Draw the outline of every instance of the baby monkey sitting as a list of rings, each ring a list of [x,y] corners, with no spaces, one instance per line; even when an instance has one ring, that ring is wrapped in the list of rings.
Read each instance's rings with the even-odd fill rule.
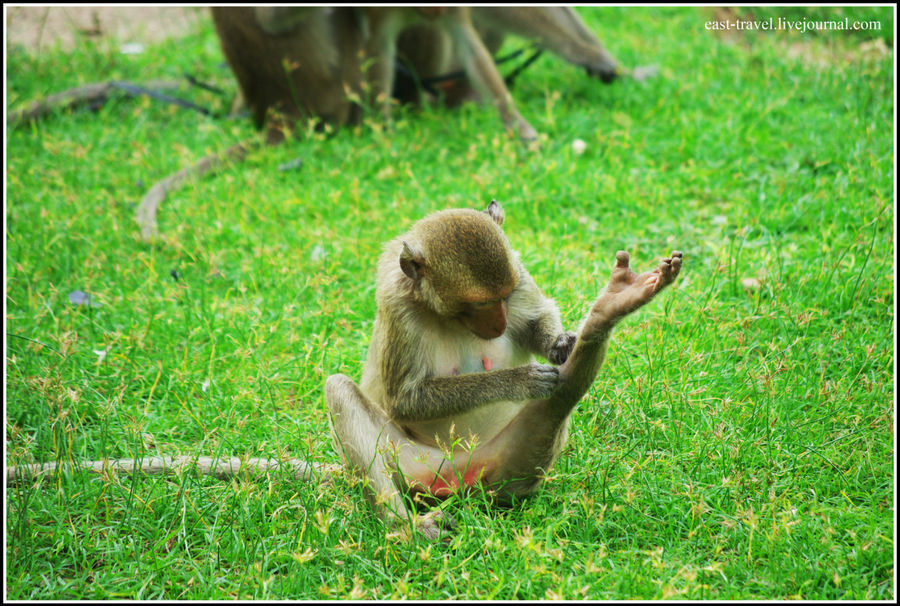
[[[672,283],[682,267],[682,253],[675,251],[652,271],[637,275],[630,269],[628,253],[619,250],[608,286],[592,306],[577,335],[563,329],[557,305],[541,293],[500,228],[505,214],[495,200],[483,212],[461,208],[436,212],[415,223],[408,233],[388,243],[378,263],[376,290],[377,310],[374,330],[360,386],[343,374],[330,375],[325,385],[335,444],[347,463],[366,479],[373,505],[383,517],[397,522],[413,518],[420,533],[435,539],[453,523],[439,511],[419,515],[409,512],[404,498],[418,496],[429,502],[482,483],[500,500],[534,493],[565,444],[570,413],[598,375],[614,325]],[[535,363],[533,355],[538,353],[553,364]]]

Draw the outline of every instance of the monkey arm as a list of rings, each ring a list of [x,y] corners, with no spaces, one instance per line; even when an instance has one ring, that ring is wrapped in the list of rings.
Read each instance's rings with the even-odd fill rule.
[[[533,279],[520,263],[519,268],[519,284],[510,298],[510,329],[513,339],[528,351],[542,356],[552,363],[557,365],[565,362],[574,347],[576,338],[575,333],[564,331],[558,307],[553,300],[544,296],[540,291]]]
[[[559,371],[555,366],[532,363],[523,366],[486,372],[442,377],[429,377],[404,385],[394,394],[387,393],[386,409],[390,417],[397,422],[407,422],[426,421],[450,417],[493,402],[502,401],[522,401],[549,396],[557,386]]]

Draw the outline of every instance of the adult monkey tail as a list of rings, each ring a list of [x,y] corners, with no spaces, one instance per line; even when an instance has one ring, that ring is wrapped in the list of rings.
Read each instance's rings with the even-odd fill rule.
[[[145,194],[137,208],[135,217],[140,229],[142,239],[146,242],[150,242],[155,239],[158,234],[157,212],[160,205],[168,193],[179,188],[187,181],[191,179],[199,178],[217,169],[227,162],[241,162],[247,154],[262,145],[262,141],[255,138],[250,138],[232,146],[223,152],[208,155],[195,164],[170,175],[158,182]]]
[[[93,461],[69,462],[59,463],[53,462],[10,466],[6,468],[6,486],[25,480],[51,477],[55,471],[63,472],[90,471],[96,473],[118,472],[123,473],[142,473],[150,475],[157,475],[194,470],[201,475],[207,475],[222,479],[273,471],[285,471],[298,480],[319,482],[323,481],[325,476],[340,469],[339,465],[308,462],[300,459],[285,459],[224,457],[220,458],[200,456],[178,456],[172,457],[150,456],[149,457],[125,459],[105,459]]]
[[[179,188],[187,181],[217,170],[227,162],[240,163],[250,151],[262,146],[262,138],[269,145],[279,144],[298,121],[302,124],[312,119],[337,126],[358,121],[362,112],[351,99],[361,94],[363,35],[356,10],[350,7],[337,8],[317,7],[218,7],[209,9],[223,53],[238,82],[244,104],[250,112],[255,126],[265,132],[265,137],[247,139],[224,151],[207,156],[195,164],[165,178],[154,185],[141,200],[136,213],[142,239],[150,243],[158,234],[156,213],[168,194]]]

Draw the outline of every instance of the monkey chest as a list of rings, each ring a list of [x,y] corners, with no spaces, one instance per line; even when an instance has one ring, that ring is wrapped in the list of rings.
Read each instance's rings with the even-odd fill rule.
[[[531,356],[528,352],[518,349],[507,335],[492,340],[447,338],[436,342],[440,345],[431,351],[432,370],[435,377],[447,377],[459,375],[476,375],[521,365],[531,360]],[[520,403],[497,401],[473,408],[446,418],[417,423],[409,428],[423,443],[432,443],[432,439],[445,444],[451,443],[457,438],[477,437],[481,443],[488,441],[503,429],[520,410]]]
[[[512,367],[517,364],[515,346],[504,334],[499,338],[488,341],[476,338],[466,339],[439,339],[432,356],[432,365],[434,376],[451,376],[484,372]]]

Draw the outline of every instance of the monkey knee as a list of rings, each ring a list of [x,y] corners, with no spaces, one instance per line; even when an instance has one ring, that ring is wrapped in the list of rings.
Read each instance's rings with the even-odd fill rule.
[[[326,381],[325,388],[326,401],[329,409],[332,413],[337,412],[345,408],[348,399],[356,397],[356,385],[350,378],[342,374],[335,374],[328,377]]]

